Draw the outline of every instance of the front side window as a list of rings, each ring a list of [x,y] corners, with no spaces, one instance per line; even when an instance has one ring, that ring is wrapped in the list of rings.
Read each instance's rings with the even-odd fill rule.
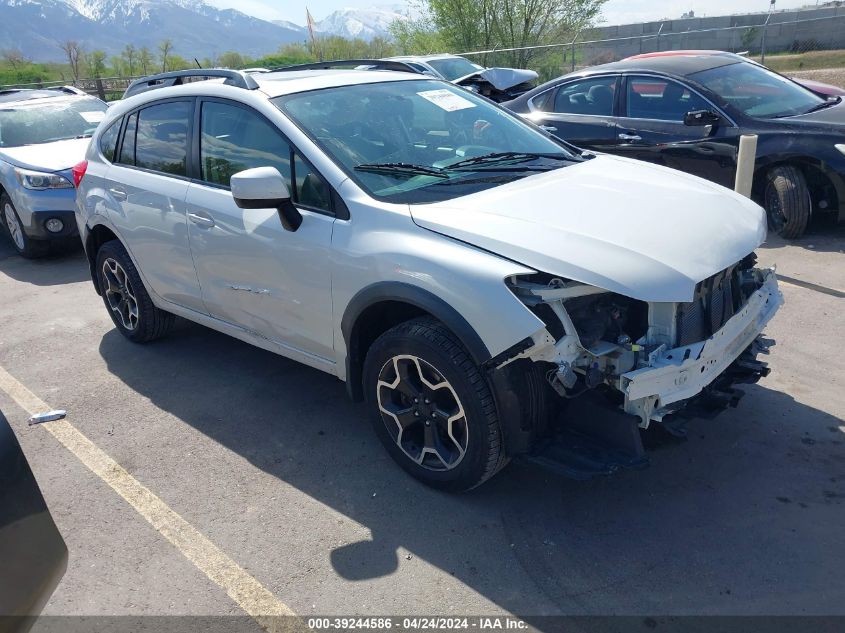
[[[566,166],[580,160],[561,144],[544,135],[514,115],[474,94],[439,80],[415,79],[343,86],[281,96],[271,100],[340,167],[372,196],[392,202],[420,203],[447,199],[490,188],[539,172]]]
[[[542,101],[541,110],[564,114],[577,114],[599,116],[612,116],[617,80],[616,76],[606,76],[587,79],[562,86],[555,92],[553,97]]]
[[[686,113],[691,111],[712,109],[708,102],[678,82],[652,77],[631,77],[627,79],[627,117],[634,118],[682,122]]]
[[[200,138],[201,180],[212,184],[229,187],[232,175],[247,169],[269,166],[277,168],[286,182],[295,203],[322,210],[331,210],[331,199],[328,186],[306,161],[294,151],[273,125],[256,113],[245,108],[223,103],[210,101],[202,103]]]
[[[806,113],[826,103],[825,99],[792,81],[759,65],[748,62],[738,62],[691,74],[689,78],[709,89],[725,103],[736,108],[748,116],[760,118],[778,118]]]
[[[142,109],[138,114],[135,148],[135,166],[142,168],[174,175],[187,176],[188,132],[192,110],[190,102],[170,102],[155,105]]]
[[[83,97],[53,98],[34,100],[32,104],[25,101],[0,106],[0,147],[10,147],[39,144],[51,142],[92,136],[98,124],[104,117],[107,107],[105,103],[95,98]]]

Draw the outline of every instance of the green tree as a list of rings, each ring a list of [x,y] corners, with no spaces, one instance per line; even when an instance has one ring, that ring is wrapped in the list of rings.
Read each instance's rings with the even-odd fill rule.
[[[100,78],[104,75],[106,66],[105,67],[106,53],[101,50],[96,50],[86,55],[85,60],[86,70],[89,78]]]
[[[217,61],[218,65],[227,68],[237,69],[246,66],[248,62],[244,58],[240,53],[233,51],[228,51],[220,55]]]
[[[161,63],[161,71],[165,73],[168,69],[168,58],[172,52],[173,46],[171,39],[165,39],[160,42],[158,46],[159,56]]]
[[[137,56],[137,52],[133,44],[127,44],[122,51],[122,57],[124,61],[124,65],[126,70],[130,76],[134,76],[136,71]]]
[[[142,47],[138,52],[138,64],[142,75],[146,75],[150,74],[150,70],[153,64],[152,55],[148,47]]]

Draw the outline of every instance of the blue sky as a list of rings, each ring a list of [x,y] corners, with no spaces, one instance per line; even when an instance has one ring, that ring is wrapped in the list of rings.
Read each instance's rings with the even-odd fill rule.
[[[609,0],[604,7],[605,24],[617,24],[661,19],[665,17],[675,18],[692,9],[698,15],[720,15],[745,12],[764,12],[768,10],[768,0]],[[235,8],[245,13],[266,19],[282,19],[291,21],[301,25],[305,23],[305,5],[299,3],[268,0],[206,0],[215,6],[223,8]],[[365,8],[375,6],[362,0],[306,0],[307,5],[315,19],[322,19],[335,10],[348,7],[357,8]],[[815,3],[811,0],[778,0],[776,6],[780,9],[792,8]],[[395,3],[388,0],[381,6],[403,6],[401,0]]]

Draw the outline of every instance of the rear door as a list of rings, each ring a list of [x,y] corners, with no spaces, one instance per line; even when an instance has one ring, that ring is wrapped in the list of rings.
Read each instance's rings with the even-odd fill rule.
[[[718,109],[692,88],[672,79],[646,75],[623,76],[621,117],[617,120],[618,142],[611,151],[621,155],[667,166],[696,175],[729,187],[733,186],[738,138],[738,130],[725,119],[725,124],[718,126],[689,126],[684,124],[684,116],[688,111],[709,110],[719,113]]]
[[[110,201],[110,218],[117,228],[149,288],[163,299],[196,310],[205,312],[188,241],[185,197],[188,189],[187,165],[190,130],[194,105],[194,99],[172,99],[154,102],[124,116],[121,142],[117,151],[117,158],[107,172],[107,195]]]
[[[582,148],[606,151],[608,147],[616,143],[616,126],[613,116],[619,80],[619,76],[614,74],[581,78],[560,85],[534,97],[530,105],[532,111],[528,118],[559,138]]]
[[[199,103],[197,117],[198,138],[194,147],[197,157],[197,171],[187,193],[188,228],[193,255],[205,305],[212,316],[247,330],[294,352],[305,353],[309,358],[328,359],[333,356],[333,329],[331,295],[330,250],[335,205],[341,204],[325,181],[269,120],[253,109],[235,102],[208,98]],[[294,203],[303,215],[303,222],[296,232],[284,230],[277,209],[239,209],[230,193],[230,177],[247,168],[275,166],[287,181]]]

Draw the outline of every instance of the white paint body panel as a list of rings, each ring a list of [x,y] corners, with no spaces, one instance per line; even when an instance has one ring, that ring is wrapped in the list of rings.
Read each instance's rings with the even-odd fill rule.
[[[737,262],[766,240],[765,212],[752,201],[716,184],[671,169],[619,157],[601,155],[582,163],[526,178],[479,193],[436,204],[410,206],[416,224],[488,250],[538,270],[599,287],[637,299],[655,302],[691,302],[696,283]]]

